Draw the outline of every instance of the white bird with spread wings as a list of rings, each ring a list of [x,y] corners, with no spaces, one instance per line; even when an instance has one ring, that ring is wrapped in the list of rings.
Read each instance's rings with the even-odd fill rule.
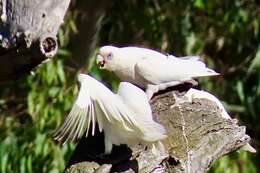
[[[106,69],[113,72],[123,81],[131,82],[142,88],[145,88],[148,99],[150,100],[154,93],[160,90],[164,90],[168,87],[174,86],[188,81],[193,81],[193,78],[201,77],[206,76],[211,76],[220,75],[213,70],[208,68],[205,65],[198,56],[189,56],[180,58],[170,55],[165,55],[156,51],[150,49],[135,47],[124,47],[120,48],[112,46],[102,46],[99,51],[96,60],[101,69]]]
[[[166,132],[163,126],[153,120],[151,108],[145,93],[137,87],[127,82],[121,82],[117,94],[115,94],[102,84],[90,76],[81,73],[78,77],[81,87],[78,96],[72,109],[65,121],[54,135],[55,139],[59,141],[63,141],[80,139],[85,133],[87,137],[90,129],[92,135],[94,135],[96,122],[100,131],[104,131],[105,141],[105,154],[111,153],[113,144],[117,145],[124,144],[131,146],[138,143],[142,143],[149,145],[166,138]]]

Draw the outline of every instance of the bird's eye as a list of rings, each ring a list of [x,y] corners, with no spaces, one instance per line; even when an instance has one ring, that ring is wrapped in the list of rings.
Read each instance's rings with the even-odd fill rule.
[[[112,60],[113,56],[112,53],[109,53],[107,57],[108,60]]]

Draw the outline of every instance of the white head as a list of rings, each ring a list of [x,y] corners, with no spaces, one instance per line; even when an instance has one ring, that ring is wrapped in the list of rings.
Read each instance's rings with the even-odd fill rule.
[[[96,59],[96,63],[97,63],[100,69],[106,69],[110,71],[112,71],[114,70],[117,63],[118,63],[116,59],[118,59],[118,56],[116,56],[119,52],[119,48],[112,46],[102,46],[99,51]]]

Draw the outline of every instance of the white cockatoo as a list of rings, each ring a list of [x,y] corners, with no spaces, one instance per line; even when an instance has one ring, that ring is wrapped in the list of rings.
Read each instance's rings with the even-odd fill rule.
[[[130,82],[142,88],[145,88],[148,99],[150,100],[153,94],[168,87],[174,86],[183,83],[187,81],[194,81],[191,79],[198,77],[219,75],[215,71],[206,67],[204,63],[200,60],[198,56],[189,56],[180,58],[170,55],[165,55],[156,51],[145,48],[133,47],[124,47],[120,48],[113,46],[102,46],[99,51],[96,59],[97,63],[101,69],[106,69],[113,72],[123,81]]]
[[[69,140],[80,139],[85,132],[87,137],[90,126],[92,124],[91,134],[94,135],[96,122],[100,131],[104,131],[105,154],[111,154],[113,144],[117,145],[124,144],[131,146],[137,143],[142,143],[149,146],[154,147],[153,144],[167,137],[166,132],[163,126],[153,120],[151,108],[145,93],[139,88],[127,82],[121,82],[117,93],[116,95],[101,83],[90,76],[83,74],[79,74],[78,79],[81,85],[78,96],[68,116],[64,122],[54,135],[55,139],[63,142]]]
[[[221,116],[226,119],[231,119],[231,118],[220,101],[220,100],[215,97],[215,96],[208,92],[201,90],[199,90],[191,88],[186,92],[185,96],[188,98],[189,102],[191,102],[195,99],[200,99],[202,98],[210,100],[214,102],[218,107],[221,111]]]

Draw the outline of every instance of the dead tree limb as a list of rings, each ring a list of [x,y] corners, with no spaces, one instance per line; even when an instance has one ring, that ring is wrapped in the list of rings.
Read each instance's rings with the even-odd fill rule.
[[[104,149],[103,138],[102,134],[93,137],[83,138],[78,145],[75,152],[71,158],[66,173],[78,172],[89,173],[128,172],[139,172],[144,173],[151,172],[155,172],[159,169],[163,169],[163,172],[194,173],[202,173],[207,171],[215,160],[226,154],[234,151],[245,145],[250,141],[250,137],[246,135],[244,126],[239,126],[236,120],[230,120],[222,118],[220,111],[214,102],[206,99],[196,99],[191,104],[184,95],[185,92],[174,91],[170,91],[159,95],[154,98],[151,103],[155,119],[166,127],[169,137],[163,142],[165,149],[161,149],[157,156],[155,156],[143,146],[137,146],[131,150],[125,146],[114,147],[110,156],[100,157]]]
[[[44,61],[52,57],[56,54],[58,47],[57,39],[56,35],[60,26],[63,22],[63,19],[71,0],[0,0],[0,14],[1,18],[0,29],[0,40],[1,44],[0,51],[0,83],[5,82],[23,75],[31,71],[32,70]]]

